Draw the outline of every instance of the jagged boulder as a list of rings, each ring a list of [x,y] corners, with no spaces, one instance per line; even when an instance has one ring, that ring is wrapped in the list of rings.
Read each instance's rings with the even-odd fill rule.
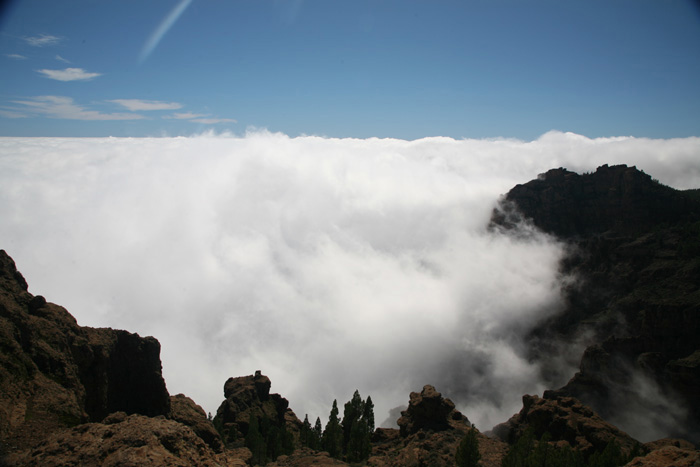
[[[396,467],[400,466],[415,467],[426,465],[435,466],[454,466],[457,446],[471,426],[467,418],[455,409],[454,403],[450,399],[444,398],[432,385],[425,385],[420,393],[414,391],[410,395],[408,408],[402,412],[398,422],[399,430],[391,428],[378,428],[372,438],[372,453],[366,465],[377,467]],[[485,460],[481,464],[485,466],[494,466],[499,465],[508,445],[500,441],[493,441],[478,433],[480,451]],[[494,457],[493,452],[499,452]]]
[[[215,428],[212,422],[207,417],[205,411],[190,398],[182,394],[171,396],[171,410],[169,418],[190,427],[213,451],[218,453],[222,452],[224,447],[220,435]]]
[[[43,297],[30,295],[26,282],[13,261],[4,250],[0,251],[0,375],[0,453],[28,448],[58,429],[69,427],[88,421],[98,421],[111,412],[121,411],[152,416],[169,414],[170,398],[161,374],[160,346],[157,340],[122,331],[81,327],[64,308],[46,301]]]
[[[290,408],[287,400],[278,394],[270,394],[271,383],[270,379],[257,370],[255,375],[231,378],[224,383],[224,393],[225,399],[220,406],[214,419],[215,426],[219,426],[223,434],[225,443],[232,446],[242,446],[249,427],[251,417],[256,417],[259,425],[273,427],[281,433],[288,432],[293,438],[297,446],[299,442],[299,433],[301,429],[302,423]]]
[[[584,405],[576,399],[571,397],[561,397],[545,392],[544,398],[524,394],[522,410],[507,421],[494,427],[492,431],[494,435],[511,444],[521,437],[528,428],[532,429],[537,440],[548,431],[553,442],[565,442],[571,447],[580,451],[587,456],[597,451],[602,452],[610,441],[615,441],[624,453],[630,454],[639,443],[627,434],[599,417],[591,408]]]
[[[408,408],[401,412],[402,415],[397,422],[400,428],[401,436],[405,437],[421,430],[443,431],[452,428],[455,424],[468,425],[470,421],[456,409],[454,403],[449,399],[443,398],[440,392],[430,385],[425,385],[420,393],[415,392],[411,392]]]

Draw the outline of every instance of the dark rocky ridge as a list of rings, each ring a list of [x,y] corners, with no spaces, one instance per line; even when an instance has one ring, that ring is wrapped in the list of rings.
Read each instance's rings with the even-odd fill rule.
[[[700,204],[694,191],[683,192],[660,184],[633,166],[601,166],[595,173],[580,175],[561,169],[550,170],[536,180],[514,187],[504,199],[503,208],[494,212],[492,227],[507,229],[524,218],[545,231],[568,241],[569,253],[561,267],[563,273],[578,278],[564,290],[567,303],[565,311],[540,325],[531,335],[532,356],[542,361],[575,339],[587,333],[589,345],[581,359],[580,370],[570,382],[551,396],[576,396],[607,419],[623,421],[634,413],[651,415],[647,422],[670,435],[700,439],[700,269]],[[671,405],[680,407],[686,414],[670,414]],[[667,395],[666,399],[649,395],[650,390]]]
[[[79,326],[73,317],[64,309],[28,292],[26,282],[4,250],[0,250],[0,363],[0,442],[4,450],[23,447],[47,435],[51,428],[66,427],[89,421],[100,421],[109,413],[120,411],[148,416],[167,415],[170,410],[170,398],[161,374],[160,345],[156,339],[113,329],[97,329]]]
[[[587,236],[612,231],[619,233],[632,233],[649,230],[661,224],[675,224],[680,222],[699,219],[700,205],[697,199],[653,180],[651,176],[633,167],[622,165],[613,166],[603,165],[591,174],[580,175],[562,168],[552,169],[529,182],[515,186],[506,196],[506,200],[515,204],[519,212],[542,230],[564,238]],[[505,224],[508,220],[497,211],[494,216],[494,223]]]

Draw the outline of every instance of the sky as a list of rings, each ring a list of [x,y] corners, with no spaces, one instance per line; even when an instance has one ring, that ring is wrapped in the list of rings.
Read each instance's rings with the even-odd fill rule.
[[[697,136],[700,126],[700,8],[691,0],[545,1],[495,0],[447,1],[210,0],[102,0],[17,0],[4,7],[0,21],[0,136],[187,136],[209,131],[243,134],[252,127],[294,136],[311,135],[332,137],[417,139],[435,136],[459,138],[515,138],[531,141],[551,130],[569,131],[589,137],[628,136],[662,138]]]
[[[543,365],[528,358],[525,336],[542,319],[561,310],[561,289],[579,278],[562,276],[557,265],[567,247],[524,222],[511,235],[486,229],[500,195],[555,166],[586,173],[603,164],[632,163],[661,182],[677,188],[700,188],[700,139],[597,138],[552,131],[535,140],[424,138],[418,140],[300,137],[256,129],[241,136],[213,134],[166,138],[0,138],[0,245],[16,262],[32,292],[65,307],[82,325],[123,329],[160,340],[164,379],[171,394],[185,393],[212,414],[223,400],[223,383],[230,377],[263,372],[300,418],[327,418],[333,400],[349,401],[355,389],[374,400],[377,424],[391,425],[390,410],[408,403],[409,393],[431,383],[483,431],[519,412],[523,394],[541,394],[545,389],[561,387],[576,371],[586,340],[568,342]],[[621,428],[645,441],[662,437],[670,416],[683,410],[645,386],[660,414],[624,418]]]

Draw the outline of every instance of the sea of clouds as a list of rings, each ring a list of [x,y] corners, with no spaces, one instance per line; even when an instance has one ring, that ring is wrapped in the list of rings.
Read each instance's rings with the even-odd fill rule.
[[[414,140],[295,137],[255,130],[243,136],[206,135],[184,138],[0,138],[0,246],[12,256],[29,283],[30,291],[66,307],[82,325],[119,328],[156,337],[161,343],[164,376],[171,394],[186,393],[213,414],[222,400],[225,379],[262,370],[299,416],[327,418],[333,398],[342,404],[357,390],[375,401],[377,422],[387,419],[390,409],[407,403],[409,393],[431,383],[483,430],[519,412],[523,393],[541,393],[551,381],[541,375],[539,362],[528,362],[523,337],[540,319],[559,310],[561,280],[556,267],[566,247],[540,232],[517,236],[489,232],[486,227],[500,195],[550,169],[561,166],[583,173],[605,163],[634,165],[668,185],[681,189],[700,187],[700,138],[661,140],[626,137],[590,139],[573,133],[550,132],[531,142],[515,140],[458,140],[440,137]],[[562,385],[575,371],[576,361],[564,361]]]

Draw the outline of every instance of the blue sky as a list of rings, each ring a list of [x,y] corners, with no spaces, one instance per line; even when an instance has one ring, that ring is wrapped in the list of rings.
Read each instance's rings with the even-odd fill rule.
[[[550,130],[572,131],[590,137],[626,135],[661,138],[700,136],[700,11],[692,1],[487,1],[173,0],[79,0],[61,1],[19,0],[4,9],[0,32],[0,136],[135,136],[190,135],[210,130],[243,134],[250,126],[295,135],[308,134],[336,137],[390,137],[410,140],[430,136],[461,138],[510,137],[531,140]]]

